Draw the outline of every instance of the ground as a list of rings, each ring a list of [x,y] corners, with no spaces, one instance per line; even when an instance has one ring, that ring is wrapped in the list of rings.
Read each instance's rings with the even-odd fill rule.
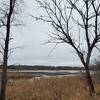
[[[41,78],[34,78],[30,76],[32,75],[25,75],[25,78],[23,73],[21,78],[21,73],[20,75],[16,75],[18,74],[16,73],[13,78],[9,80],[7,86],[7,93],[6,91],[7,96],[7,100],[100,100],[100,82],[98,81],[94,78],[93,79],[94,84],[96,92],[96,93],[93,97],[92,99],[91,95],[90,97],[87,91],[87,85],[85,80],[83,79],[85,78],[79,77],[75,77],[77,76],[71,77],[62,77],[56,78],[58,77]],[[16,77],[17,76],[17,79]]]

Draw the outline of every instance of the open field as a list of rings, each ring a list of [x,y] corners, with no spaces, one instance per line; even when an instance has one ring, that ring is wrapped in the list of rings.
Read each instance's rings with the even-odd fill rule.
[[[32,73],[27,73],[29,72],[25,73],[23,72],[19,72],[15,71],[17,72],[7,72],[7,76],[9,80],[9,78],[12,79],[21,79],[19,78],[23,79],[26,78],[24,79],[31,78],[33,77]],[[1,80],[1,76],[2,72],[0,72],[0,78]]]
[[[55,77],[49,78],[34,78],[28,77],[30,78],[24,78],[19,75],[21,77],[16,79],[14,77],[14,81],[13,79],[12,84],[8,84],[7,87],[7,100],[100,100],[100,83],[95,80],[94,81],[96,92],[95,96],[93,97],[96,99],[92,99],[88,94],[85,80],[80,77],[75,77],[77,76],[71,77],[65,77],[59,78]]]

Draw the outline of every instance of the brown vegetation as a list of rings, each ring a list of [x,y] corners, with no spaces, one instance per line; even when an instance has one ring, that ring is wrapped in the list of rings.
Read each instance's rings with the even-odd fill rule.
[[[20,79],[22,78],[14,80],[13,85],[7,85],[7,100],[93,100],[91,96],[89,96],[87,90],[86,91],[86,87],[87,89],[85,80],[81,79],[83,78],[77,77],[65,77],[59,78],[54,77],[50,78],[34,78]],[[94,95],[95,100],[100,100],[100,84],[98,82],[94,81],[94,85],[95,85],[96,92],[95,97]]]
[[[20,72],[8,72],[7,74],[8,80],[9,78],[14,79],[27,79],[28,77],[28,79],[33,77],[32,74],[27,72],[28,73]]]

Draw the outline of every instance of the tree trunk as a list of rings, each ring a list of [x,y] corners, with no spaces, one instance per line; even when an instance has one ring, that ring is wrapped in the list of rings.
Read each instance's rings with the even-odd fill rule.
[[[7,18],[7,24],[6,29],[6,33],[5,46],[4,50],[3,61],[2,74],[1,85],[1,89],[0,100],[6,100],[6,91],[7,77],[7,72],[8,58],[9,45],[10,31],[10,20],[11,16],[9,15]]]
[[[8,59],[9,45],[10,37],[10,33],[11,23],[12,23],[14,19],[14,15],[16,11],[14,11],[15,6],[17,3],[17,1],[15,0],[9,0],[8,4],[9,2],[9,9],[7,5],[7,13],[5,8],[6,20],[7,21],[5,25],[6,25],[6,35],[5,42],[4,47],[5,45],[4,49],[3,62],[2,72],[1,87],[0,100],[6,100],[6,91],[7,77],[7,71]]]
[[[2,74],[1,83],[1,89],[0,100],[6,100],[6,91],[7,77],[7,69],[8,55],[9,41],[9,33],[10,35],[9,31],[10,33],[9,29],[10,30],[8,25],[7,29],[7,33],[5,43],[4,55],[3,60]]]
[[[6,100],[6,90],[7,78],[7,68],[6,67],[8,66],[3,66],[4,68],[3,67],[2,72],[1,85],[1,89],[0,100]]]
[[[86,82],[87,80],[89,94],[92,96],[92,94],[96,93],[95,92],[94,85],[90,74],[89,69],[88,67],[84,68],[86,69]]]

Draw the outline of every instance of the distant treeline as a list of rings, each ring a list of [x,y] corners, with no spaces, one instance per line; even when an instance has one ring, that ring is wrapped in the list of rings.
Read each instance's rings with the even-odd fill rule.
[[[84,67],[79,67],[65,66],[50,66],[36,65],[32,66],[26,65],[12,65],[8,66],[8,69],[19,70],[84,70]],[[95,66],[91,66],[90,69],[90,70],[94,70],[97,68]],[[0,65],[0,68],[2,68],[2,65]]]

